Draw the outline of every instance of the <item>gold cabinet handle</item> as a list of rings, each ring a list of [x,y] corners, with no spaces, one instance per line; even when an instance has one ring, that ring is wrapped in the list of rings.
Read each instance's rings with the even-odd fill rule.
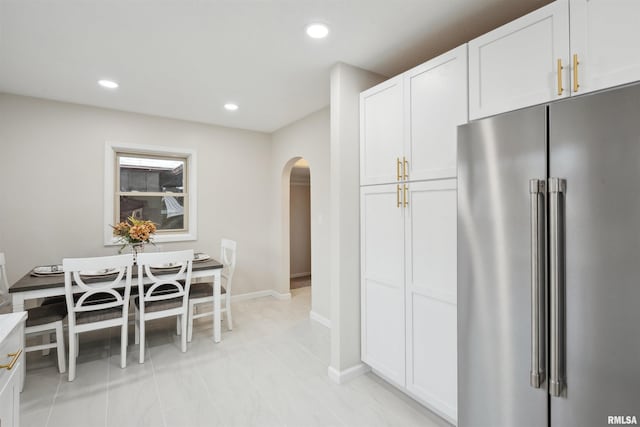
[[[398,181],[402,180],[401,169],[401,164],[400,159],[401,158],[397,157],[396,170],[397,174],[397,179]]]
[[[399,183],[397,186],[397,208],[400,208],[401,206],[401,187]]]
[[[407,198],[408,185],[404,184],[404,207],[407,207],[408,205],[408,196]]]
[[[577,54],[573,54],[573,92],[578,92],[579,87],[578,74],[578,67],[579,63]]]
[[[408,160],[406,160],[406,157],[403,157],[403,175],[405,180],[408,180]]]
[[[561,96],[563,92],[562,81],[562,72],[563,68],[561,59],[557,59],[557,83],[558,95]]]
[[[7,357],[12,357],[12,361],[8,364],[0,365],[0,369],[4,369],[11,370],[17,362],[19,358],[23,351],[21,348],[20,350],[14,353],[11,353],[7,354]]]

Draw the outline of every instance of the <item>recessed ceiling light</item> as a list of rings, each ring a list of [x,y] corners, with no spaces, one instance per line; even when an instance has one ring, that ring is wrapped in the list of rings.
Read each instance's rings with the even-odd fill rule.
[[[327,36],[329,32],[329,28],[325,24],[319,23],[314,23],[306,26],[306,32],[309,37],[317,39],[321,39]]]
[[[229,103],[228,103],[224,105],[224,108],[229,111],[234,111],[239,109],[237,108],[239,108],[237,104]]]
[[[99,80],[98,83],[101,86],[105,88],[111,89],[115,89],[119,87],[119,84],[115,82],[108,80]]]

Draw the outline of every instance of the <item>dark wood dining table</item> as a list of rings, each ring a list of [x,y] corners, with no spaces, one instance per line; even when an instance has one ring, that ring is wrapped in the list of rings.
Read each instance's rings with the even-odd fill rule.
[[[34,276],[31,269],[8,289],[11,296],[14,312],[24,311],[25,300],[65,295],[65,286],[64,273]],[[221,275],[223,264],[216,260],[210,258],[203,261],[194,262],[192,266],[192,279],[209,278],[213,279],[214,304],[213,327],[214,342],[220,342],[221,338]],[[115,277],[104,277],[82,278],[85,283],[111,282]],[[132,271],[133,282],[132,288],[137,286],[138,269],[135,265]],[[176,270],[166,270],[166,275],[175,275]],[[158,277],[162,277],[162,271],[155,270],[154,274]],[[72,289],[80,293],[80,288],[74,285]],[[144,283],[151,283],[148,278],[144,276]]]

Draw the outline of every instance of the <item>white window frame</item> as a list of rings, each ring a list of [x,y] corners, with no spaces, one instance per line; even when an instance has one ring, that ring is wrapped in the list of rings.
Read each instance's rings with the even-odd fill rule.
[[[104,194],[104,246],[122,245],[120,241],[114,236],[112,226],[115,220],[116,170],[117,153],[128,153],[136,155],[143,155],[186,158],[187,163],[186,167],[187,171],[188,195],[188,216],[185,216],[185,229],[177,232],[161,233],[154,234],[153,242],[159,243],[197,240],[197,155],[195,150],[191,149],[160,146],[131,144],[108,141],[105,144]]]

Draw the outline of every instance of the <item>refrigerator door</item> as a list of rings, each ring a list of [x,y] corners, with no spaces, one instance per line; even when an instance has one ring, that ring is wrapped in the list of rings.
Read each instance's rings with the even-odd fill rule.
[[[565,217],[563,235],[565,244],[564,257],[564,278],[560,291],[565,300],[561,308],[559,337],[563,338],[560,364],[563,387],[559,397],[551,398],[551,427],[596,426],[619,423],[620,419],[607,417],[635,417],[640,423],[640,86],[631,86],[551,105],[549,110],[550,132],[550,176],[565,179],[564,212],[559,213]]]
[[[530,179],[540,179],[544,184],[546,176],[546,106],[513,112],[458,127],[458,379],[458,426],[505,427],[546,427],[548,423],[548,398],[544,374],[539,388],[531,387],[532,345],[532,311],[531,208]],[[544,297],[541,308],[544,319]],[[540,366],[545,367],[545,360],[541,360]],[[541,331],[541,341],[546,335]]]

